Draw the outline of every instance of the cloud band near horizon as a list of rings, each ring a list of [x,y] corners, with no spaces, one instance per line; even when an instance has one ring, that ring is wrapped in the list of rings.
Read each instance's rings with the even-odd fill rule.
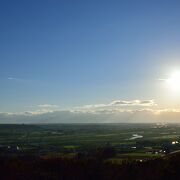
[[[64,110],[57,109],[58,105],[44,104],[36,106],[41,109],[34,111],[28,111],[19,113],[1,112],[0,115],[0,123],[59,123],[154,123],[163,122],[176,123],[180,122],[180,109],[157,109],[157,104],[152,100],[137,100],[125,101],[118,100],[105,104],[101,104],[87,105],[70,109]],[[156,109],[152,109],[155,107],[156,105]]]

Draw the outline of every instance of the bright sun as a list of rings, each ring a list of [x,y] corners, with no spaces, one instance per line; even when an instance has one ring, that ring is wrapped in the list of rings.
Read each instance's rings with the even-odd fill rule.
[[[170,77],[167,79],[166,80],[167,84],[171,89],[176,91],[180,91],[180,72],[176,72],[172,73]]]

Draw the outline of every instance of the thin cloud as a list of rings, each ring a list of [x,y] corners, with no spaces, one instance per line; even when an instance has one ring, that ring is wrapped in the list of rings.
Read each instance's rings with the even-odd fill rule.
[[[22,81],[24,79],[19,78],[11,77],[6,78],[10,81]]]
[[[43,108],[58,108],[59,106],[51,104],[41,104],[39,105],[38,106],[38,107]]]
[[[163,78],[159,78],[158,81],[167,81],[168,79]]]
[[[123,108],[135,108],[146,107],[150,107],[157,106],[157,104],[153,101],[155,100],[132,100],[126,101],[120,100],[116,100],[109,103],[105,104],[96,104],[86,105],[79,107],[72,108],[74,109],[72,110],[79,111],[83,111],[81,112],[86,111],[93,112],[107,110],[114,110],[116,111]]]
[[[152,106],[156,105],[154,101],[155,100],[134,100],[128,101],[116,100],[112,102],[111,101],[110,105],[114,105],[125,106]]]

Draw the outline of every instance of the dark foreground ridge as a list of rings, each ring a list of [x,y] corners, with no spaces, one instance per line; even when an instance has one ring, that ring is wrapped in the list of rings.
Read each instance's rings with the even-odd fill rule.
[[[59,157],[50,157],[26,156],[18,156],[0,157],[0,179],[23,180],[50,179],[54,180],[58,179],[63,180],[102,180],[122,180],[120,179],[127,180],[131,179],[136,180],[156,180],[167,179],[176,180],[180,179],[180,154],[177,153],[172,155],[161,158],[150,160],[144,162],[126,161],[120,164],[115,164],[107,162],[97,157],[91,158],[71,158],[71,159]]]

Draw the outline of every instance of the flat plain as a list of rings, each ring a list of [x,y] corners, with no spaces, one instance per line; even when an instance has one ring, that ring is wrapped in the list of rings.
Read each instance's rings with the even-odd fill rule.
[[[30,154],[47,155],[53,154],[56,155],[61,154],[69,156],[73,156],[79,153],[83,153],[90,154],[90,152],[94,151],[101,148],[112,147],[116,152],[116,156],[111,159],[121,159],[128,158],[143,159],[156,158],[180,149],[180,125],[178,124],[38,124],[34,125],[18,124],[13,125],[0,125],[0,151],[1,155],[6,154],[21,154],[26,153]]]

